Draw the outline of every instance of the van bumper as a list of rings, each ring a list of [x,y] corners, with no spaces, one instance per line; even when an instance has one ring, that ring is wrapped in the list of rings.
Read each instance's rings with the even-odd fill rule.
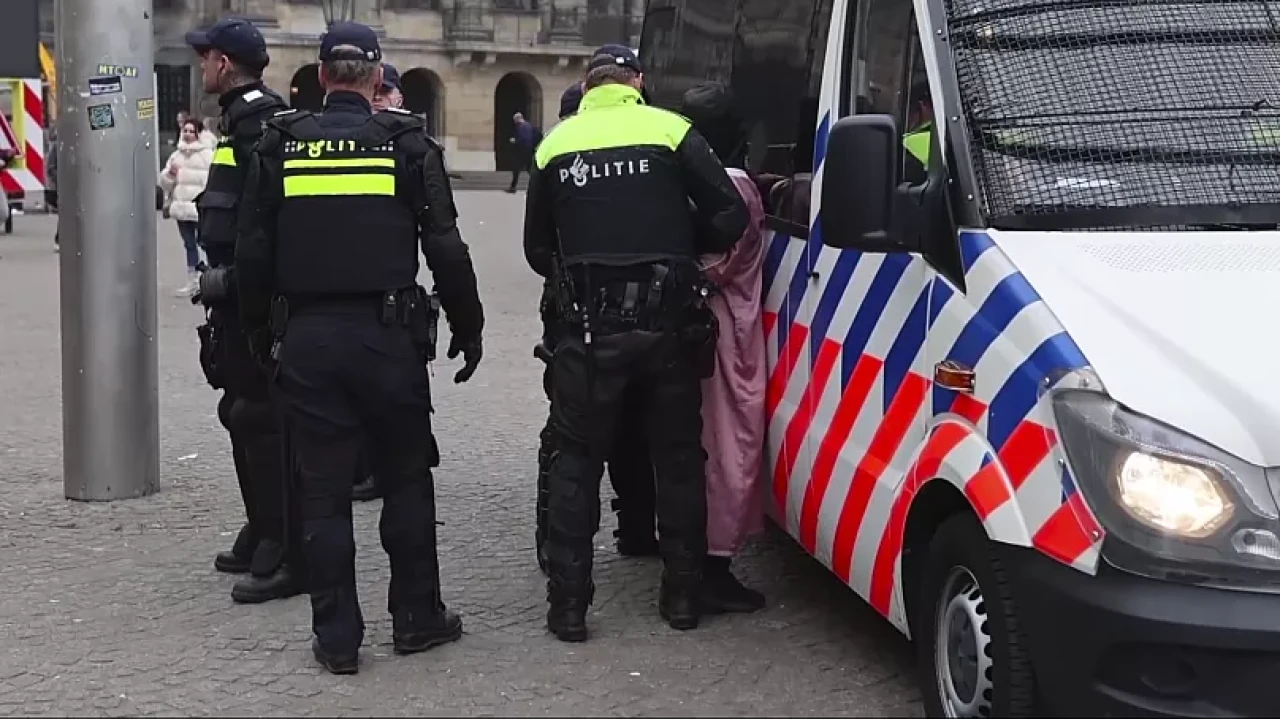
[[[1019,550],[1014,572],[1020,615],[1027,636],[1044,711],[1052,715],[1189,717],[1275,716],[1280,707],[1280,595],[1207,588],[1148,579],[1124,573],[1103,562],[1093,578],[1031,550]]]

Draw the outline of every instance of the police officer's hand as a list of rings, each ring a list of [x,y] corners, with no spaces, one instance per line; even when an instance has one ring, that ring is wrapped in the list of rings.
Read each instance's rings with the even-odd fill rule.
[[[464,383],[472,377],[482,358],[483,353],[481,337],[477,336],[473,338],[464,338],[453,334],[447,354],[448,359],[454,359],[461,353],[464,358],[464,367],[456,373],[454,379],[455,383]]]

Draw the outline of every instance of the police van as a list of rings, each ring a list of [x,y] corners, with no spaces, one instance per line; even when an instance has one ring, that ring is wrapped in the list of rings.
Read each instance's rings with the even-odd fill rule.
[[[1235,0],[650,0],[640,45],[652,102],[675,109],[686,89],[709,79],[732,86],[749,127],[750,158],[768,213],[765,326],[770,360],[768,483],[775,518],[800,544],[916,643],[926,711],[941,716],[1263,716],[1280,710],[1280,371],[1280,81],[1280,2]]]

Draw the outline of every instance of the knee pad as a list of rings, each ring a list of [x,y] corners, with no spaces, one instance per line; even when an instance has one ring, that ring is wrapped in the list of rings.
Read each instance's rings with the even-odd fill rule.
[[[274,409],[269,401],[258,399],[250,399],[243,397],[237,397],[231,407],[228,419],[228,429],[233,432],[250,435],[273,434],[278,434],[280,430]]]

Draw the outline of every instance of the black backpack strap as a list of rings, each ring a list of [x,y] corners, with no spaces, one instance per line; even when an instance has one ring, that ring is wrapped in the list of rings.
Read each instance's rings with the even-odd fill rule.
[[[314,113],[304,110],[290,109],[276,113],[267,123],[267,128],[273,128],[283,135],[291,139],[301,141],[315,140],[323,136],[323,129]]]
[[[420,134],[425,137],[425,124],[421,119],[412,114],[402,110],[389,109],[385,111],[374,113],[368,122],[361,130],[356,139],[365,147],[377,147],[391,142],[410,133]]]
[[[227,127],[221,129],[223,135],[229,134],[242,121],[252,117],[265,117],[272,113],[276,113],[289,107],[280,96],[266,88],[256,88],[243,94],[230,104],[223,116]]]

